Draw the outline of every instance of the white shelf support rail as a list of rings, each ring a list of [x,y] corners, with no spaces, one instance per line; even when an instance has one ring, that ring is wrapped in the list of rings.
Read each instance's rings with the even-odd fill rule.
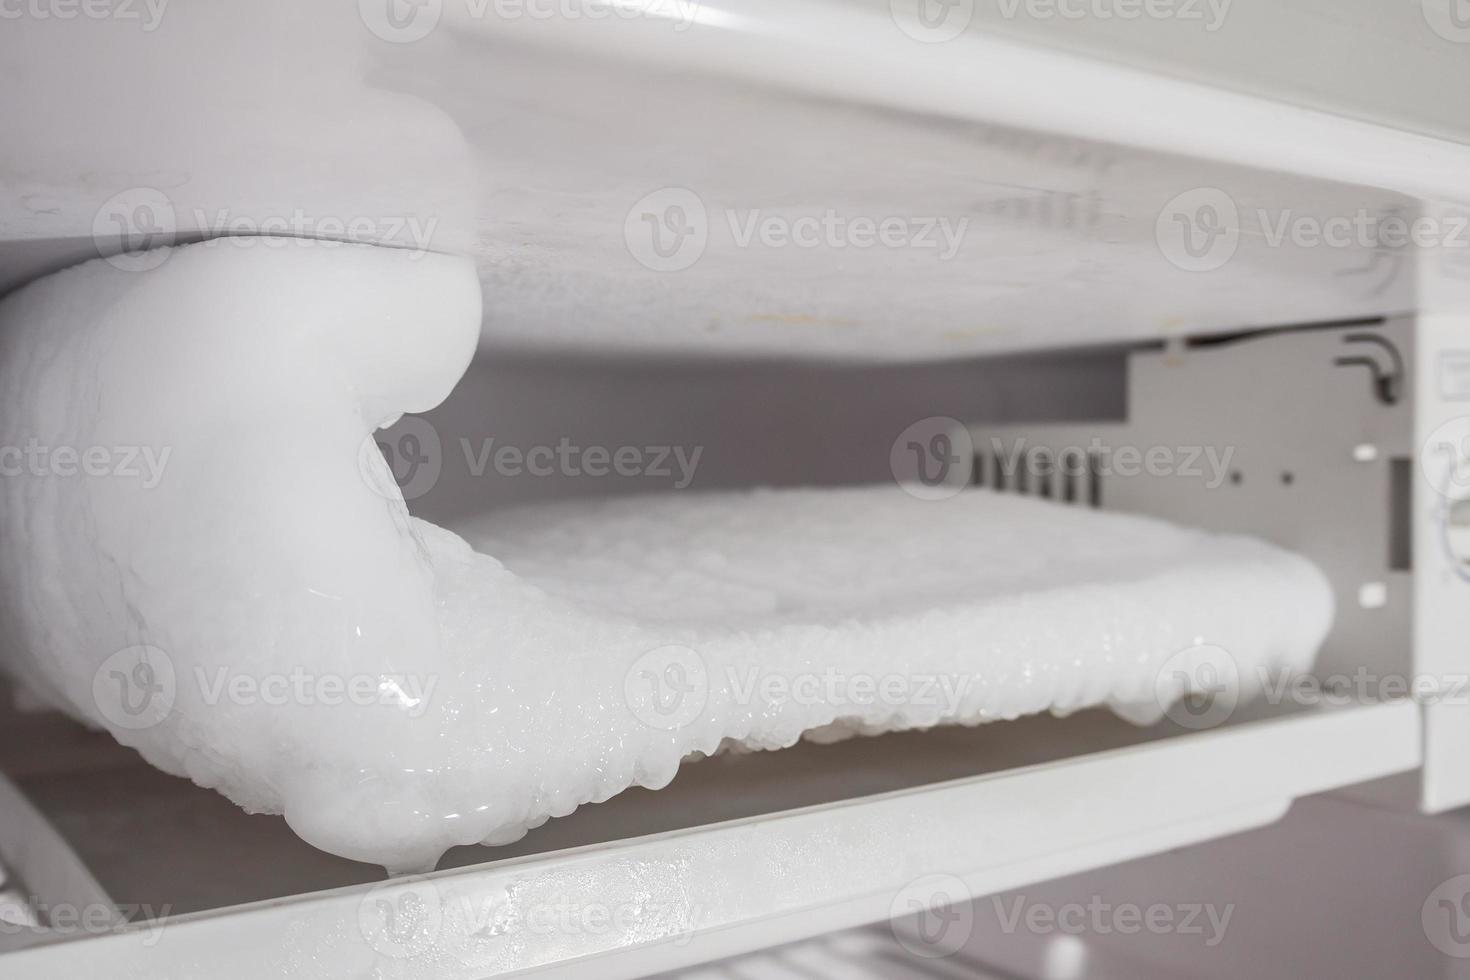
[[[123,933],[17,953],[6,965],[35,978],[97,974],[219,977],[379,975],[469,980],[529,971],[553,976],[635,977],[887,918],[907,888],[926,876],[942,875],[977,896],[1259,826],[1281,816],[1293,798],[1413,769],[1421,763],[1419,709],[1410,702],[1309,713],[1181,736],[1136,746],[895,793],[421,877],[184,917],[165,925],[161,934]]]

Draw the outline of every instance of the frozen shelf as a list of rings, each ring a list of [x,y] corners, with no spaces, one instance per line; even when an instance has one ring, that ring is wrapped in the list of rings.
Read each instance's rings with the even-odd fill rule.
[[[1470,147],[1433,135],[1470,129],[1458,107],[1424,111],[1420,91],[1456,91],[1463,46],[1435,35],[1419,10],[1241,2],[1219,34],[1131,19],[1102,39],[1070,23],[999,22],[986,12],[946,41],[913,36],[888,0],[663,0],[679,18],[494,16],[496,5],[421,4],[405,29],[362,21],[355,6],[252,5],[248,12],[207,5],[170,11],[154,31],[109,30],[106,24],[17,20],[0,40],[0,60],[29,82],[0,99],[12,161],[0,197],[0,292],[49,270],[124,247],[264,232],[361,240],[474,255],[486,290],[485,344],[511,350],[671,352],[910,361],[1403,313],[1423,306],[1415,253],[1353,235],[1338,248],[1279,232],[1294,221],[1406,219],[1470,197]],[[1332,36],[1334,57],[1353,67],[1340,92],[1304,89],[1299,37]],[[1185,252],[1181,228],[1191,220],[1191,250],[1221,240],[1232,254],[1217,266]],[[129,78],[128,125],[100,92],[123,73]],[[875,228],[897,221],[898,245],[877,245]],[[261,77],[257,51],[273,50],[281,70]],[[1255,70],[1219,77],[1246,52]],[[190,85],[177,85],[176,64],[191,60]],[[1415,80],[1383,68],[1414,61]],[[30,90],[47,92],[46,112],[36,112]]]
[[[1277,819],[1295,798],[1408,770],[1420,764],[1420,713],[1412,703],[1385,704],[1288,715],[1187,734],[1135,729],[1099,713],[894,736],[693,764],[662,793],[630,793],[533,832],[513,858],[485,860],[497,851],[465,849],[448,860],[486,862],[373,885],[364,867],[330,859],[295,864],[306,847],[265,833],[250,856],[240,853],[235,823],[202,820],[185,805],[166,820],[117,796],[148,799],[156,788],[127,771],[107,780],[93,770],[23,779],[117,901],[166,903],[168,893],[212,888],[204,879],[245,862],[245,890],[279,872],[294,890],[314,875],[320,888],[355,880],[358,884],[182,915],[163,927],[63,941],[9,955],[4,965],[32,977],[114,975],[247,977],[381,974],[399,977],[481,978],[528,971],[558,976],[634,977],[889,917],[914,882],[938,874],[977,896],[1243,830]],[[277,820],[239,816],[288,834]],[[112,820],[109,834],[97,834],[97,819]],[[193,798],[204,792],[174,781]]]

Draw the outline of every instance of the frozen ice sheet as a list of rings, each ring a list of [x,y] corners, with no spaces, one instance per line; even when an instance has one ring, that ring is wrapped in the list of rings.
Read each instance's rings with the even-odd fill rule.
[[[1187,670],[1209,650],[1225,649],[1246,690],[1264,668],[1304,668],[1324,636],[1333,613],[1327,582],[1307,561],[1261,542],[975,489],[943,501],[918,500],[896,485],[637,498],[494,513],[449,531],[410,517],[370,434],[402,414],[439,403],[469,363],[479,323],[478,290],[470,263],[448,257],[265,240],[178,248],[145,272],[97,261],[35,283],[0,304],[0,446],[36,447],[0,485],[7,667],[23,681],[167,770],[219,790],[251,811],[282,812],[299,835],[325,850],[407,871],[431,866],[450,845],[514,840],[529,828],[635,785],[663,787],[690,755],[946,723],[972,723],[1108,703],[1133,717],[1155,715],[1178,690],[1158,686],[1165,664]]]

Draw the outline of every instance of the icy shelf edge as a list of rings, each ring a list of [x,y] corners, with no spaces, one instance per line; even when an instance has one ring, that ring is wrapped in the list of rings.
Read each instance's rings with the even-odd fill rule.
[[[1421,763],[1420,712],[1414,703],[1402,702],[1323,711],[1247,724],[883,795],[419,877],[194,915],[170,922],[150,946],[144,932],[128,932],[13,953],[4,963],[34,978],[138,970],[161,976],[213,975],[224,978],[281,975],[360,975],[379,968],[399,977],[477,978],[526,971],[555,976],[635,977],[887,918],[915,881],[937,874],[973,895],[987,894],[1259,826],[1282,815],[1293,798],[1413,769]],[[545,910],[606,910],[610,925],[569,930]]]

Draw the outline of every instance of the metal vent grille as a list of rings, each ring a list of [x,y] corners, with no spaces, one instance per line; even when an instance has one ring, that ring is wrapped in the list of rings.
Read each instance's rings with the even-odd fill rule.
[[[1098,454],[1076,449],[1057,451],[1043,446],[1017,449],[1011,453],[984,450],[976,452],[972,473],[972,484],[1004,492],[1011,492],[1097,508],[1102,506],[1101,477],[1101,460]]]

